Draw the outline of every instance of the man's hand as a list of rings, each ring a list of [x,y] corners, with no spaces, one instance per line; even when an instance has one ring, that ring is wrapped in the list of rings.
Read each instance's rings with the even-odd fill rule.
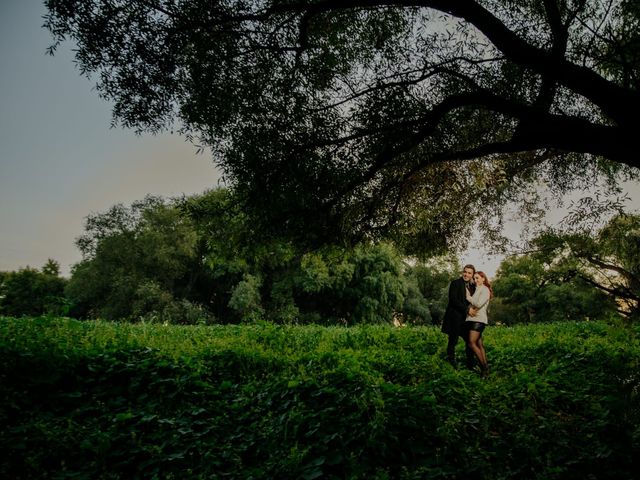
[[[469,310],[468,315],[471,317],[475,317],[477,315],[478,309],[474,307],[470,307]]]

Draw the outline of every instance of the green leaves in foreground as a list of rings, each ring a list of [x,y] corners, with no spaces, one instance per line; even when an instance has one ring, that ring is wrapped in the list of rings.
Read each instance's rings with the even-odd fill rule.
[[[0,421],[1,477],[12,478],[462,478],[496,479],[517,478],[630,478],[636,467],[632,459],[640,453],[640,407],[638,399],[640,350],[636,332],[598,323],[571,323],[488,329],[484,335],[493,374],[483,382],[475,372],[453,370],[441,359],[446,338],[434,328],[395,329],[383,326],[350,328],[258,326],[186,327],[0,318]]]

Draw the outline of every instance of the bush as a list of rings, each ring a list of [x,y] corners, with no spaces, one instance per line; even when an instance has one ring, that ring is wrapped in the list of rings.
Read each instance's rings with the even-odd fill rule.
[[[232,292],[229,302],[229,307],[236,311],[240,318],[249,322],[258,321],[262,319],[264,315],[264,311],[261,298],[260,290],[262,283],[261,279],[257,276],[249,274],[245,274],[242,281],[238,283]]]
[[[534,479],[633,478],[640,449],[640,354],[639,329],[622,329],[599,322],[564,323],[485,329],[485,343],[493,371],[486,382],[473,372],[453,370],[442,358],[447,339],[433,326],[397,329],[387,326],[332,327],[259,325],[191,327],[43,319],[18,319],[0,318],[0,449],[0,478],[41,478],[44,471],[50,478],[349,478]]]
[[[144,322],[170,324],[183,325],[210,324],[215,323],[216,319],[207,309],[200,305],[185,299],[175,299],[170,293],[163,290],[160,285],[154,282],[145,282],[140,285],[136,291],[134,304],[132,310],[133,314],[133,318]]]

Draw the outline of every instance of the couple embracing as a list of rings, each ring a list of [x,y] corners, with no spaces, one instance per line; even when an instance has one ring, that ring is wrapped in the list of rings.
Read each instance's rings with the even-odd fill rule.
[[[441,330],[448,335],[447,358],[452,365],[456,367],[455,348],[460,337],[465,342],[466,364],[471,370],[474,366],[474,356],[479,361],[482,378],[488,376],[488,364],[482,338],[482,333],[488,322],[487,309],[492,292],[488,278],[484,272],[476,271],[474,265],[464,265],[461,277],[451,282],[449,288],[448,303]]]

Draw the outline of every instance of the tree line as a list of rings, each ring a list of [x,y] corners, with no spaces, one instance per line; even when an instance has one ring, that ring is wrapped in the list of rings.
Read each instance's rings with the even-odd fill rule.
[[[346,325],[395,322],[423,325],[439,324],[447,302],[448,283],[459,274],[461,266],[453,254],[420,258],[409,257],[400,245],[389,242],[362,242],[352,245],[328,243],[312,249],[289,238],[263,237],[231,190],[219,189],[175,200],[149,196],[128,206],[120,205],[86,217],[85,232],[76,241],[83,259],[73,266],[70,279],[61,278],[58,264],[50,259],[42,269],[26,268],[13,272],[0,272],[0,314],[14,316],[52,314],[81,318],[126,319],[179,324],[256,322],[264,320],[280,323]],[[594,235],[546,230],[531,240],[529,252],[504,259],[493,282],[495,295],[490,314],[492,322],[507,324],[606,317],[614,314],[636,319],[640,292],[640,215],[617,215]]]
[[[0,312],[6,315],[67,314],[76,318],[132,319],[173,323],[234,323],[267,320],[278,322],[346,324],[389,322],[395,314],[419,324],[436,322],[445,308],[442,300],[448,280],[458,268],[453,259],[443,259],[435,270],[421,264],[409,265],[391,243],[361,244],[351,247],[328,243],[312,251],[285,239],[264,238],[257,235],[249,218],[243,212],[233,194],[224,188],[185,198],[172,200],[150,196],[129,206],[115,205],[107,211],[87,216],[84,233],[76,241],[84,259],[73,266],[70,280],[60,278],[57,264],[54,272],[29,268],[2,274]],[[56,279],[55,288],[35,290],[17,287],[35,279]],[[28,302],[45,295],[54,295],[58,303]]]

